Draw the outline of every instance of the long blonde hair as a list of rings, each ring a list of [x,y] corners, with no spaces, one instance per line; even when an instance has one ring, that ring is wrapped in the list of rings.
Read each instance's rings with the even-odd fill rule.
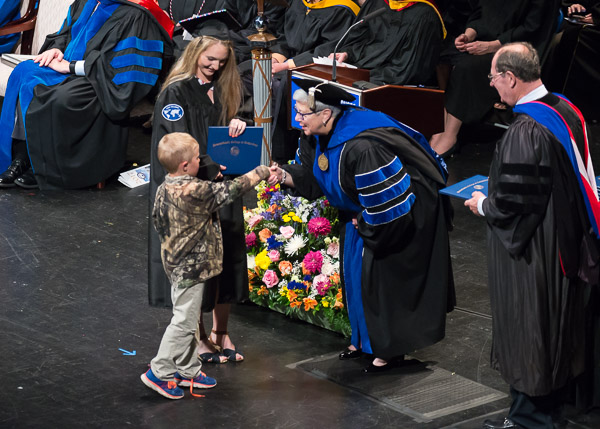
[[[222,108],[219,119],[220,125],[228,125],[230,121],[237,113],[241,105],[242,99],[242,92],[241,79],[238,71],[232,44],[230,40],[222,40],[209,36],[194,38],[187,46],[182,55],[176,62],[169,73],[161,89],[161,93],[167,87],[173,83],[190,78],[195,77],[200,55],[210,47],[216,44],[220,44],[226,47],[228,51],[228,58],[224,66],[220,68],[213,82],[214,85],[218,87],[219,100],[221,104]]]

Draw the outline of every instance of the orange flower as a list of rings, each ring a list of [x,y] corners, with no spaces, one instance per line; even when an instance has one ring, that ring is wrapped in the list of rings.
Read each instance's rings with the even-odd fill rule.
[[[333,284],[338,285],[340,282],[340,277],[339,273],[333,273],[329,278],[330,282]]]
[[[268,228],[265,228],[258,233],[260,234],[258,234],[261,241],[262,242],[266,242],[269,237],[273,234]]]
[[[248,280],[251,281],[256,277],[256,275],[253,271],[248,269]]]
[[[249,291],[252,292],[253,291],[253,287],[252,284],[249,284]]]
[[[308,311],[315,308],[317,304],[318,304],[316,300],[312,298],[305,298],[303,299],[304,305],[304,310],[307,311]]]
[[[297,293],[292,290],[288,290],[287,295],[287,297],[290,302],[296,299],[297,297]]]
[[[268,289],[264,286],[261,286],[259,290],[257,292],[258,295],[268,295],[269,293]]]
[[[307,270],[305,267],[305,265],[303,261],[302,263],[302,271],[303,275],[310,275],[311,273],[311,271]]]
[[[291,274],[293,267],[292,263],[288,261],[281,261],[279,264],[279,269],[281,273],[283,276]]]
[[[295,300],[296,301],[291,301],[290,303],[290,307],[292,308],[299,307],[302,303],[301,301]]]
[[[333,307],[335,309],[342,309],[344,306],[342,302],[337,300],[336,301]]]
[[[337,294],[336,295],[336,299],[340,301],[342,300],[342,294],[341,290],[338,290]]]
[[[276,213],[279,208],[280,207],[276,204],[272,204],[267,210],[267,212],[274,213]]]

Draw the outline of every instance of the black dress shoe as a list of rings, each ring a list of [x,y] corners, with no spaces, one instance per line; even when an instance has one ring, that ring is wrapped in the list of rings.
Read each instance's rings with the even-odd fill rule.
[[[15,185],[25,189],[33,189],[38,188],[38,185],[33,173],[34,172],[30,169],[29,169],[14,181]]]
[[[14,187],[16,179],[23,175],[28,168],[28,161],[20,159],[14,159],[8,169],[0,175],[0,187]]]
[[[346,349],[339,354],[339,359],[342,360],[346,360],[358,358],[362,356],[363,354],[361,350],[360,349],[356,350],[354,350]]]
[[[483,429],[516,429],[520,427],[507,418],[502,419],[496,419],[494,420],[490,419],[486,419],[483,423]]]

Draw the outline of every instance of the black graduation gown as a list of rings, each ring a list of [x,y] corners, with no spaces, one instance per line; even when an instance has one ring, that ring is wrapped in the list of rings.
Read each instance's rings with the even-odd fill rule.
[[[206,93],[211,85],[200,85],[197,79],[193,78],[171,84],[160,94],[155,105],[151,154],[150,212],[152,208],[157,187],[163,182],[165,173],[157,158],[158,143],[165,134],[176,132],[187,132],[199,142],[201,154],[206,154],[206,142],[209,126],[218,125],[219,115],[221,108],[218,95],[218,86],[215,87],[214,105]],[[243,208],[241,199],[237,199],[233,203],[222,208],[219,212],[223,235],[224,258],[222,274],[206,283],[203,301],[203,311],[207,312],[213,310],[218,289],[219,303],[237,302],[248,298],[248,288],[246,254],[243,217]],[[163,268],[160,256],[160,240],[153,226],[149,223],[149,276],[148,283],[149,303],[154,306],[171,306],[171,288]],[[169,120],[162,114],[163,108],[170,104],[178,104],[183,110],[183,116],[178,120]],[[218,167],[208,156],[199,175],[206,180],[218,174]]]
[[[272,47],[272,52],[281,54],[288,58],[293,58],[296,66],[304,65],[312,63],[312,54],[315,48],[322,44],[330,42],[337,42],[357,17],[348,7],[335,5],[318,9],[307,9],[302,0],[290,0],[290,6],[286,12],[283,35],[276,45]]]
[[[561,257],[578,254],[584,233],[590,230],[577,180],[566,154],[560,143],[547,129],[526,115],[519,115],[496,146],[489,176],[489,196],[482,204],[488,226],[488,270],[493,332],[491,364],[513,388],[530,396],[547,395],[564,386],[584,369],[585,298],[589,290],[586,284],[575,275],[573,279],[565,276],[561,268]],[[571,112],[551,94],[542,99],[554,106],[571,125]],[[564,236],[573,241],[571,245],[564,245]],[[570,231],[562,237],[560,231],[565,227]]]
[[[404,166],[404,172],[410,176],[410,192],[415,193],[416,199],[409,213],[388,223],[373,226],[366,223],[360,213],[358,217],[358,231],[364,243],[361,286],[364,315],[374,356],[387,359],[425,347],[441,340],[445,333],[446,313],[452,310],[455,304],[455,295],[450,256],[446,209],[438,192],[443,183],[441,176],[434,163],[412,139],[396,129],[379,128],[363,132],[346,143],[340,159],[340,178],[342,191],[360,207],[359,194],[355,180],[356,175],[372,172],[384,165],[388,165],[396,155]],[[292,175],[297,190],[307,198],[313,198],[319,194],[313,174],[314,152],[312,146],[314,139],[301,139],[300,157],[302,164],[284,166]],[[342,227],[342,242],[340,248],[344,249],[344,236]],[[342,212],[340,216],[347,220],[348,214]]]
[[[477,40],[486,41],[498,40],[503,44],[511,42],[528,41],[534,46],[542,58],[546,49],[557,26],[557,20],[559,0],[487,0],[480,2],[479,8],[475,10],[466,27],[477,30]],[[446,94],[446,110],[462,121],[468,123],[480,121],[492,110],[494,102],[501,100],[494,88],[490,87],[487,75],[490,71],[493,54],[479,55],[463,54],[463,58],[458,60],[451,74]]]
[[[548,89],[565,95],[581,110],[588,121],[600,119],[600,108],[598,104],[600,97],[600,1],[583,1],[577,2],[586,7],[586,13],[591,13],[595,26],[576,24],[565,21],[557,43],[550,52],[543,68],[543,80]]]
[[[379,84],[431,84],[434,80],[436,67],[443,38],[441,22],[433,7],[425,4],[416,4],[400,11],[391,10],[384,0],[367,0],[361,9],[356,19],[357,22],[366,15],[382,8],[387,8],[385,13],[351,30],[338,52],[348,52],[348,58],[346,62],[371,71],[370,81]],[[316,56],[326,56],[333,52],[336,43],[315,49]]]
[[[159,0],[159,6],[166,11],[169,16],[176,24],[181,20],[189,18],[193,15],[198,14],[200,15],[221,9],[223,0]],[[185,49],[189,41],[183,40],[183,29],[176,27],[173,37],[175,48],[174,54],[175,58],[179,58]],[[200,31],[195,31],[191,34],[196,37],[200,35]]]
[[[229,30],[229,39],[233,42],[236,55],[236,59],[238,64],[251,59],[251,53],[252,47],[247,37],[258,32],[254,26],[254,20],[258,16],[256,0],[222,0],[222,7],[231,13],[241,25],[241,30]],[[263,19],[267,20],[267,32],[275,37],[279,37],[283,34],[284,15],[287,9],[282,6],[276,6],[265,1],[264,8]]]
[[[85,64],[85,77],[70,76],[60,84],[52,86],[37,85],[34,91],[34,97],[26,114],[26,126],[28,150],[40,188],[79,188],[96,184],[120,170],[124,166],[128,136],[128,127],[124,121],[128,116],[131,109],[153,89],[153,84],[132,81],[118,84],[112,80],[117,74],[127,70],[135,70],[157,76],[161,70],[142,66],[114,67],[110,62],[124,54],[141,54],[145,57],[163,58],[161,52],[141,52],[134,48],[115,52],[114,48],[123,40],[132,37],[163,42],[165,52],[170,51],[170,38],[148,10],[127,1],[122,1],[123,5],[118,7],[87,44],[84,56]],[[72,25],[65,24],[60,32],[47,37],[40,51],[57,48],[63,52],[70,41]],[[71,7],[69,21],[74,25],[88,0],[76,0]]]

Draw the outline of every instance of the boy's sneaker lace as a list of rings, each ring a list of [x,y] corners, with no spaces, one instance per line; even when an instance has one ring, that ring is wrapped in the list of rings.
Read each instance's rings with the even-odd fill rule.
[[[157,378],[153,373],[151,369],[148,369],[148,371],[140,376],[141,379],[144,384],[151,389],[154,390],[164,397],[171,399],[180,399],[184,397],[184,394],[182,389],[178,387],[176,381],[164,381]]]
[[[215,379],[206,375],[205,373],[201,372],[198,376],[193,379],[183,377],[177,372],[174,376],[175,380],[179,386],[186,387],[191,385],[195,388],[200,388],[205,389],[215,387],[217,383]]]

